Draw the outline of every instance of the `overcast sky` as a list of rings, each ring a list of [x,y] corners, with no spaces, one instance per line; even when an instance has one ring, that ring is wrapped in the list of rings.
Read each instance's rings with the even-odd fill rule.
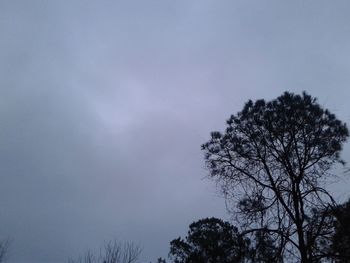
[[[112,239],[133,241],[143,246],[142,261],[147,262],[168,254],[170,240],[184,234],[192,221],[209,216],[216,216],[229,220],[224,203],[214,183],[204,178],[206,173],[200,145],[208,140],[211,130],[224,130],[226,118],[239,111],[248,99],[275,98],[287,90],[298,93],[306,90],[345,122],[350,122],[350,1],[269,1],[197,0],[91,1],[83,0],[39,1],[0,0],[0,237],[11,239],[9,262],[64,262],[88,248],[97,248],[105,241]],[[348,197],[349,181],[344,179],[334,187],[335,196],[341,201]],[[343,157],[350,162],[350,147],[346,146]]]

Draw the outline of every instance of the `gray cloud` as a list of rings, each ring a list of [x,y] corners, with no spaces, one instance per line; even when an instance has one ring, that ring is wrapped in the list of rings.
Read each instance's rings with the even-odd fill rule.
[[[105,240],[113,238],[138,241],[144,248],[143,259],[148,261],[167,254],[170,240],[185,232],[189,222],[205,216],[227,217],[223,200],[218,196],[214,183],[202,179],[206,176],[200,145],[207,140],[210,131],[223,129],[226,118],[240,109],[246,100],[260,98],[272,99],[286,90],[297,92],[306,90],[345,121],[350,121],[348,102],[349,94],[349,20],[347,12],[349,5],[346,1],[307,3],[301,0],[286,4],[279,1],[260,2],[229,1],[65,1],[1,1],[0,6],[0,68],[2,75],[0,82],[0,226],[0,236],[11,238],[10,262],[61,262],[89,247],[97,247]],[[334,186],[341,198],[347,197],[348,180],[344,180],[343,187]],[[346,147],[343,159],[348,159],[350,150]]]

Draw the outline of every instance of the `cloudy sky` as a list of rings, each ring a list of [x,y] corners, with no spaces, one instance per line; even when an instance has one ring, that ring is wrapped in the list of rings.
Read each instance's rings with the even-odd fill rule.
[[[306,90],[344,121],[350,122],[350,1],[268,1],[200,0],[90,1],[86,0],[38,1],[0,0],[0,237],[11,239],[9,262],[64,262],[88,248],[97,248],[105,241],[112,239],[134,241],[143,247],[142,259],[146,262],[168,254],[170,240],[186,232],[189,223],[202,217],[215,216],[228,219],[224,202],[213,182],[205,179],[206,172],[200,145],[208,139],[211,131],[224,129],[226,120],[230,114],[239,111],[248,99],[272,99],[287,90],[298,93]],[[332,186],[338,199],[348,198],[349,180],[343,179],[340,185]],[[345,160],[350,160],[350,147],[346,146],[343,156]]]

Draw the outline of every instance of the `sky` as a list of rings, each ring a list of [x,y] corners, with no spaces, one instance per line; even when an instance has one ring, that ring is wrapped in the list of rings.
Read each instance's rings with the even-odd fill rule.
[[[211,131],[224,130],[226,121],[230,115],[238,112],[249,99],[272,99],[287,91],[299,93],[305,90],[343,121],[350,123],[350,30],[349,1],[337,1],[185,0],[109,1],[71,0],[67,1],[21,0],[0,0],[0,238],[10,238],[9,263],[40,262],[64,262],[90,248],[97,248],[107,240],[132,241],[144,248],[140,260],[146,263],[168,255],[170,240],[185,234],[190,223],[201,218],[215,216],[228,220],[225,203],[214,182],[206,179],[207,172],[200,146],[208,140]],[[349,197],[350,182],[345,176],[339,183],[330,186],[337,200],[344,200]],[[343,152],[343,160],[350,161],[350,146],[346,145]]]

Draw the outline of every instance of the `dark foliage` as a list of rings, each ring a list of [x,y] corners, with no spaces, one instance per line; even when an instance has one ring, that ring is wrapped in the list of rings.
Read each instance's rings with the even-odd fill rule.
[[[248,258],[249,262],[270,263],[278,263],[283,262],[283,260],[280,255],[280,251],[267,231],[256,231],[255,234],[254,240],[251,242],[253,243],[250,249],[250,253]]]
[[[216,218],[206,218],[193,223],[189,227],[190,229],[186,238],[185,239],[179,238],[173,240],[170,244],[170,251],[169,255],[174,263],[221,263],[244,262],[244,261],[248,254],[248,241],[238,234],[238,229],[229,223]]]
[[[334,214],[335,220],[335,232],[332,239],[331,252],[332,250],[336,262],[341,262],[343,263],[350,262],[350,200],[342,205],[338,206],[335,210]]]
[[[331,195],[322,187],[322,183],[330,177],[329,171],[335,163],[344,163],[340,158],[341,147],[348,137],[348,130],[345,124],[336,118],[335,115],[324,109],[318,104],[316,99],[305,93],[298,95],[286,92],[281,96],[269,102],[262,100],[248,101],[241,112],[236,115],[232,115],[228,121],[225,133],[213,132],[210,140],[202,146],[210,173],[210,177],[218,181],[222,186],[228,200],[233,201],[239,216],[239,221],[247,234],[253,234],[257,232],[266,232],[273,243],[278,245],[280,255],[287,262],[320,262],[324,256],[320,252],[319,246],[332,234],[328,231],[327,216],[315,217],[315,211],[322,211],[325,216],[331,211],[335,204]]]
[[[157,259],[157,263],[166,263],[166,260],[160,257],[160,258]]]

